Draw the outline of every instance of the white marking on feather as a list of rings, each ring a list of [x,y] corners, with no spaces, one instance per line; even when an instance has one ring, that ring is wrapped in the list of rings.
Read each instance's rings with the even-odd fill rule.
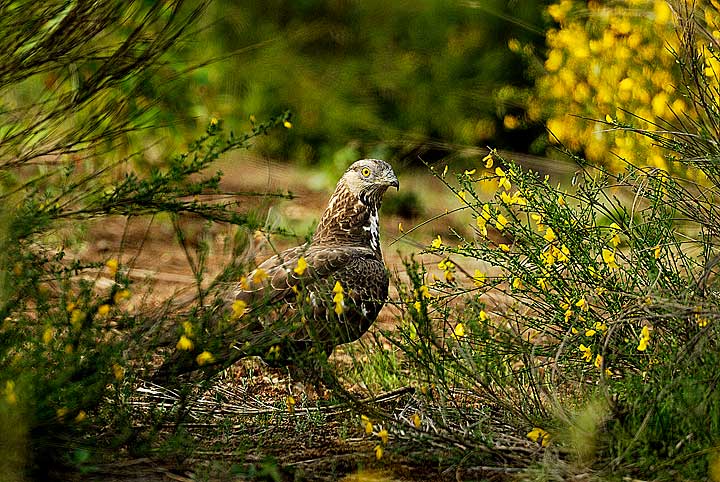
[[[379,250],[379,219],[377,210],[372,210],[369,217],[369,225],[362,228],[370,233],[370,243],[373,250]]]

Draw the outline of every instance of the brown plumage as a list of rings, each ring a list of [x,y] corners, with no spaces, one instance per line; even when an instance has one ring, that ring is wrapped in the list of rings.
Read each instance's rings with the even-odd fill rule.
[[[390,165],[381,160],[365,159],[353,163],[340,179],[311,241],[303,245],[289,249],[270,258],[261,264],[240,283],[232,289],[226,299],[225,309],[229,311],[240,301],[250,309],[270,303],[277,307],[256,327],[269,336],[281,333],[286,343],[279,343],[285,351],[303,352],[315,344],[329,354],[335,346],[356,340],[371,327],[387,297],[389,280],[380,249],[378,214],[383,195],[390,186],[399,187],[397,178]],[[292,358],[294,354],[284,353],[282,358]],[[245,351],[254,354],[252,348],[246,346]],[[343,292],[338,295],[338,282]]]

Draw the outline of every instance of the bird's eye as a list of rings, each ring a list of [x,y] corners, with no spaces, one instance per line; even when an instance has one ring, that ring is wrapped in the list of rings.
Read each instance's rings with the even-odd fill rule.
[[[361,172],[363,177],[367,177],[366,178],[370,176],[371,172],[369,168],[365,167],[366,168],[363,168]]]

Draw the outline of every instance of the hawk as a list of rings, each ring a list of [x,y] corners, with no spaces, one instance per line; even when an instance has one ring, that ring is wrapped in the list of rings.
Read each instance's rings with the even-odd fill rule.
[[[277,306],[272,315],[255,328],[270,337],[284,338],[278,345],[287,353],[277,356],[283,360],[292,359],[292,351],[300,353],[315,345],[329,355],[335,346],[356,340],[362,336],[376,319],[388,296],[389,279],[381,251],[379,231],[379,211],[384,194],[389,187],[399,188],[399,182],[392,168],[387,162],[376,159],[363,159],[352,164],[341,177],[310,242],[284,251],[266,260],[234,287],[230,289],[225,302],[225,311],[271,305]],[[256,354],[247,343],[243,349],[249,354]],[[267,347],[267,343],[259,343],[257,348],[261,350]],[[302,304],[302,317],[296,316]]]

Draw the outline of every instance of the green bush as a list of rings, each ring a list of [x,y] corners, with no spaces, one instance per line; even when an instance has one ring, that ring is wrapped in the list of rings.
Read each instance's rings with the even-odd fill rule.
[[[445,173],[435,173],[455,194],[472,221],[465,234],[456,231],[435,240],[427,249],[443,259],[434,270],[409,260],[410,285],[399,287],[405,322],[399,331],[386,333],[403,352],[404,369],[411,373],[421,391],[416,401],[417,418],[406,417],[394,433],[403,445],[423,440],[444,446],[461,471],[481,465],[488,471],[516,470],[536,480],[562,480],[588,473],[600,479],[626,476],[647,480],[695,480],[716,476],[720,426],[720,393],[717,389],[720,334],[718,304],[718,222],[716,203],[720,192],[715,126],[720,105],[704,78],[704,57],[679,54],[678,60],[695,89],[685,93],[705,119],[696,131],[688,123],[664,133],[641,132],[674,152],[674,159],[685,167],[700,170],[710,182],[702,184],[674,177],[661,169],[629,166],[618,175],[575,158],[579,166],[567,189],[560,189],[546,177],[491,153],[476,168],[457,175],[457,183],[446,182]],[[685,30],[685,52],[694,52],[695,34]],[[491,199],[484,199],[482,184],[490,183],[495,192]]]
[[[260,226],[241,201],[252,193],[227,193],[217,201],[222,173],[209,171],[216,160],[228,152],[244,148],[276,126],[289,123],[289,113],[255,125],[246,134],[224,134],[219,121],[211,119],[205,133],[189,145],[181,154],[163,159],[162,165],[137,174],[132,161],[146,158],[147,151],[131,152],[130,138],[155,125],[152,109],[145,109],[140,93],[175,43],[183,41],[186,30],[206,5],[200,1],[189,7],[182,2],[15,3],[4,8],[0,26],[7,47],[0,52],[0,90],[4,103],[0,112],[0,385],[0,455],[3,459],[2,480],[63,478],[63,467],[89,468],[103,449],[124,447],[136,450],[149,446],[132,426],[128,406],[132,384],[140,373],[147,375],[154,369],[154,358],[177,348],[178,339],[192,329],[193,317],[184,317],[185,325],[168,315],[166,323],[177,322],[159,336],[154,324],[165,315],[138,298],[128,276],[128,269],[115,258],[87,261],[78,256],[78,243],[90,221],[100,223],[118,217],[169,215],[182,242],[179,217],[186,214],[209,221],[228,223],[253,229]],[[195,369],[210,370],[212,356],[189,352]],[[196,275],[202,279],[205,247],[201,241],[193,259]]]

